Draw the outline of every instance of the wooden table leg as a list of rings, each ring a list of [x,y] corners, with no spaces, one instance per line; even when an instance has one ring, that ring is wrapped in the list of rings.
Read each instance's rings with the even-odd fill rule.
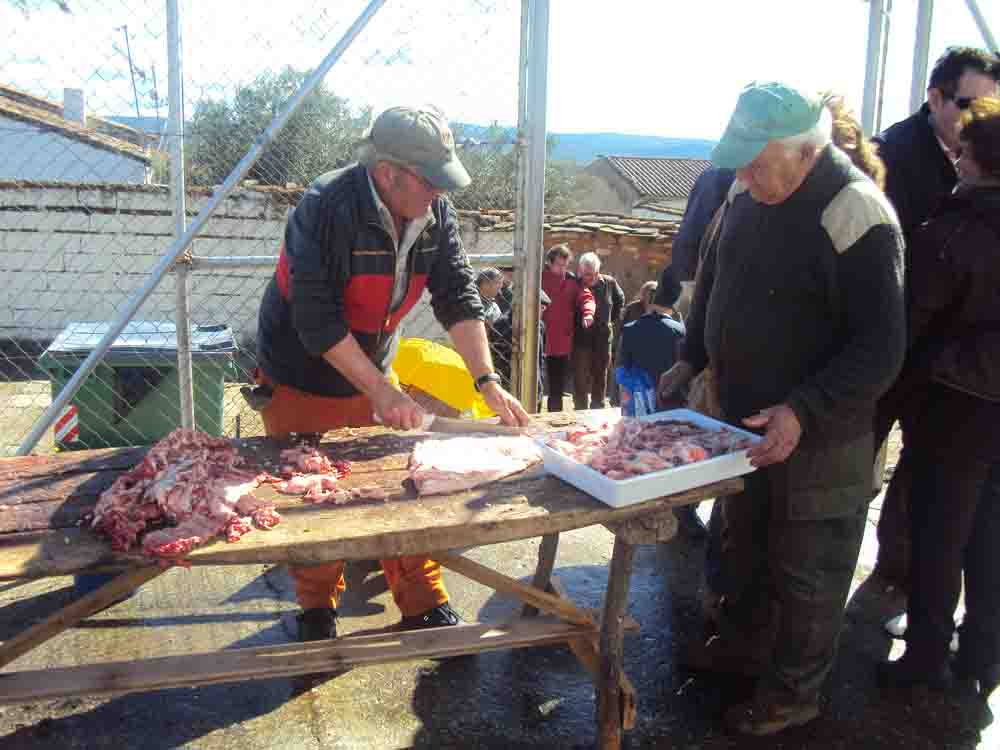
[[[164,572],[165,568],[154,565],[129,571],[116,577],[95,591],[78,599],[0,646],[0,668],[3,667],[91,615],[120,600],[148,581]]]
[[[559,533],[543,535],[538,552],[538,561],[532,586],[543,591],[548,591],[556,557],[559,539]],[[528,617],[537,615],[540,610],[529,604],[525,604],[522,611],[522,616]]]
[[[610,569],[600,636],[600,673],[597,688],[598,747],[602,750],[620,750],[623,736],[623,720],[621,682],[623,674],[623,654],[624,616],[627,605],[633,554],[633,546],[616,535]]]

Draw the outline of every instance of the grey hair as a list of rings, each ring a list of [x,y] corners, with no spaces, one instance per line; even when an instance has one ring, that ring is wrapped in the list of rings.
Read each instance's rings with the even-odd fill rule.
[[[486,267],[479,271],[476,281],[477,285],[480,285],[484,283],[494,282],[500,280],[502,277],[502,273],[497,267]]]
[[[598,255],[593,252],[587,252],[580,256],[577,264],[579,268],[584,266],[592,269],[596,273],[600,271],[601,265],[601,261]]]
[[[356,146],[356,159],[358,163],[370,170],[374,167],[378,160],[378,155],[376,150],[374,144],[367,140],[363,140]]]
[[[370,140],[363,140],[356,145],[355,154],[356,161],[370,171],[372,171],[378,162],[388,162],[394,164],[400,164],[407,166],[405,163],[394,157],[388,155],[383,152],[379,152]]]
[[[833,117],[828,107],[823,106],[817,124],[805,132],[783,138],[775,139],[776,142],[782,145],[787,153],[799,151],[804,147],[812,147],[818,151],[832,142]]]

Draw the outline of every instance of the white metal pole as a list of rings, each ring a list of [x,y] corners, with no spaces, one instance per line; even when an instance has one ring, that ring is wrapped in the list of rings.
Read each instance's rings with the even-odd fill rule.
[[[169,125],[170,141],[170,178],[173,201],[174,238],[182,237],[186,228],[186,184],[184,166],[184,119],[182,42],[180,0],[166,0],[167,9]],[[186,265],[183,261],[175,267],[176,314],[175,318],[180,415],[182,427],[192,430],[195,426],[192,363],[190,343],[190,276]]]
[[[527,124],[524,132],[527,140],[526,179],[523,202],[523,246],[515,249],[515,254],[521,253],[520,320],[517,328],[521,340],[520,383],[520,398],[524,404],[536,404],[537,394],[539,342],[538,326],[543,248],[544,203],[546,153],[546,123],[548,58],[549,0],[526,0],[521,9],[530,11],[528,54],[526,72],[527,94],[525,113]]]
[[[878,82],[875,117],[873,125],[873,133],[879,132],[882,127],[885,85],[886,81],[885,72],[885,66],[888,55],[888,49],[891,32],[892,10],[892,0],[886,0],[883,34],[883,41],[880,58],[881,62],[880,67],[880,74]]]
[[[979,7],[977,0],[966,0],[967,4],[975,22],[989,50],[996,54],[1000,54],[997,44],[996,39],[993,35],[986,20]]]
[[[869,0],[870,7],[867,46],[866,67],[862,111],[862,126],[866,135],[871,136],[874,132],[879,81],[881,77],[883,66],[881,56],[885,0]]]
[[[129,299],[109,327],[108,331],[41,416],[17,450],[17,455],[26,455],[31,451],[77,391],[141,306],[145,302],[180,255],[191,243],[223,201],[228,197],[280,131],[305,98],[309,96],[379,9],[385,4],[386,0],[371,0],[364,10],[318,67],[310,74],[296,93],[274,118],[266,130],[257,137],[251,149],[241,160],[184,232],[183,236],[173,241],[142,286]]]
[[[532,411],[529,405],[533,400],[523,401],[525,393],[522,388],[523,374],[521,363],[525,357],[523,332],[524,328],[523,320],[525,279],[524,228],[527,182],[528,142],[526,133],[527,127],[528,96],[527,71],[529,55],[529,38],[531,11],[530,0],[522,0],[518,74],[518,99],[517,132],[515,140],[517,175],[515,190],[515,221],[513,237],[514,271],[513,281],[515,292],[512,308],[512,324],[513,336],[511,352],[511,389],[523,402],[528,410]]]
[[[916,112],[923,104],[926,97],[930,40],[933,18],[934,0],[918,0],[918,12],[911,84],[910,107],[910,113]]]

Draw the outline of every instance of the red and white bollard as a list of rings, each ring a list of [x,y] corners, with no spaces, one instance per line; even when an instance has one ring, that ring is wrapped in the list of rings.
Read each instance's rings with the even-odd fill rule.
[[[70,404],[64,408],[63,412],[55,423],[53,428],[56,443],[63,445],[67,445],[80,440],[79,433],[79,428],[78,411],[75,405]]]

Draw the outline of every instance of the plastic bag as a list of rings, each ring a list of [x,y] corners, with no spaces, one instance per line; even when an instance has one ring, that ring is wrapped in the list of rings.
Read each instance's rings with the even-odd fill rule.
[[[649,373],[643,369],[619,367],[615,369],[615,378],[621,389],[620,397],[622,414],[626,416],[636,417],[657,412],[657,401],[655,385]]]

